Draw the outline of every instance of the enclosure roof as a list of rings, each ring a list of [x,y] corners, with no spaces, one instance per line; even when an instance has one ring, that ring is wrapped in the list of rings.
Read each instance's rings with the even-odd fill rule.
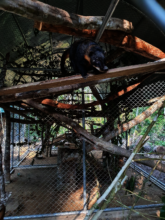
[[[28,67],[55,68],[59,69],[59,63],[50,63],[48,56],[51,50],[54,54],[58,49],[62,52],[61,48],[67,48],[73,39],[70,36],[53,33],[43,32],[36,33],[34,29],[34,21],[6,12],[0,11],[0,67],[4,66],[2,61],[7,53],[10,53],[10,58],[9,60],[10,66],[23,67],[30,68]],[[113,16],[121,19],[125,19],[132,22],[134,27],[134,30],[132,34],[157,47],[163,51],[165,51],[165,46],[164,35],[158,27],[147,17],[141,12],[124,0],[120,0],[118,5],[113,15]],[[110,3],[110,0],[85,0],[81,1],[77,0],[49,0],[45,1],[42,1],[53,6],[61,8],[71,13],[75,13],[85,15],[104,16]],[[35,78],[35,79],[28,75],[22,75],[20,78],[20,74],[16,73],[12,71],[7,71],[6,86],[15,85],[19,83],[24,83],[33,82],[36,80],[42,80],[45,78]],[[39,65],[34,62],[34,58],[37,54],[41,54],[42,51],[42,61]]]

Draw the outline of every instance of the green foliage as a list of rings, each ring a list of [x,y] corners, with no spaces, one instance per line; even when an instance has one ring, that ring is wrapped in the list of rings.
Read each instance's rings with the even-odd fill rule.
[[[131,178],[128,178],[127,182],[126,183],[126,189],[130,191],[132,192],[128,192],[128,194],[132,194],[130,193],[133,192],[135,189],[136,176],[131,176]],[[127,195],[127,190],[126,193]]]
[[[165,146],[165,117],[164,115],[160,115],[155,124],[149,133],[151,146],[159,145],[161,146]],[[131,134],[132,136],[135,131],[135,133],[136,136],[144,135],[145,132],[147,128],[157,114],[157,111],[149,117],[145,119],[142,123],[138,124],[136,127],[131,129]],[[136,117],[136,109],[133,109],[133,112],[129,114],[129,120],[131,120]],[[139,114],[140,114],[145,111],[148,107],[143,107],[139,108]],[[163,109],[162,112],[163,114]]]

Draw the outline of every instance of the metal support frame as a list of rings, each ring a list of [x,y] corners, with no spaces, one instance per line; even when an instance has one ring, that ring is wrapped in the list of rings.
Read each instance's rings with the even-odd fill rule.
[[[109,7],[107,11],[102,24],[100,29],[99,30],[95,39],[95,42],[98,43],[105,29],[107,24],[113,13],[116,8],[116,7],[120,0],[111,0],[110,6]]]
[[[149,178],[149,182],[150,181],[160,188],[165,191],[165,184],[156,178],[152,175],[150,177],[149,173],[148,173],[144,170],[138,166],[134,163],[132,163],[131,162],[130,167],[133,169],[137,172],[144,176],[145,178]]]
[[[29,146],[30,140],[30,124],[28,124],[28,151],[30,148],[30,144]]]
[[[18,216],[14,216],[4,217],[4,220],[8,220],[21,219],[29,219],[40,218],[53,217],[57,216],[74,215],[86,214],[89,212],[87,211],[74,211],[72,212],[64,212],[58,213],[44,214],[32,215]],[[146,209],[156,208],[160,208],[165,205],[163,204],[152,204],[148,205],[142,205],[134,206],[133,210]],[[128,206],[127,208],[120,207],[112,208],[108,208],[103,211],[105,212],[122,211],[129,210],[133,207],[132,206]],[[93,211],[95,212],[99,211],[97,210]]]
[[[20,144],[20,123],[18,123],[18,141]],[[17,156],[19,162],[20,160],[20,146],[18,146],[18,155]],[[18,117],[20,121],[20,114]],[[20,106],[19,109],[20,111]]]
[[[15,166],[12,167],[14,168],[18,167],[27,156],[29,153],[29,148],[24,154],[22,159],[18,161],[17,165]]]
[[[21,34],[27,46],[28,46],[28,43],[24,34],[22,30],[16,17],[13,13],[12,15],[14,19]]]
[[[12,145],[11,154],[11,169],[13,169],[14,163],[14,122],[12,122],[11,126],[12,124],[11,129],[11,141]],[[14,112],[13,114],[13,119],[14,117]],[[14,106],[13,105],[13,107],[14,107]]]
[[[11,70],[16,71],[14,70],[25,71],[51,71],[52,72],[61,71],[61,69],[57,68],[52,69],[42,68],[25,68],[21,67],[23,68],[19,67],[7,67],[6,70]],[[5,69],[2,67],[0,67],[0,70]]]
[[[22,170],[33,169],[48,168],[57,168],[57,164],[50,164],[46,165],[29,165],[15,166],[14,168],[18,170]]]
[[[86,190],[86,159],[85,152],[86,154],[85,147],[85,140],[83,140],[83,192],[84,206],[84,210],[87,210],[87,205]],[[84,130],[85,128],[85,112],[83,109],[82,114],[82,123]],[[82,89],[82,104],[86,104],[84,102],[84,86]]]

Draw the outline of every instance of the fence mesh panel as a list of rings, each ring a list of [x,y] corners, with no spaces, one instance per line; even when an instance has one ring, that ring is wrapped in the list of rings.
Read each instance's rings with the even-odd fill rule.
[[[7,203],[6,216],[15,216],[47,214],[89,210],[102,195],[112,182],[125,162],[126,158],[99,149],[95,150],[91,139],[87,138],[87,133],[81,135],[77,132],[79,124],[89,134],[125,149],[132,151],[156,115],[157,111],[135,126],[131,127],[126,132],[116,133],[117,130],[152,106],[159,98],[165,95],[165,85],[164,74],[156,73],[150,75],[145,73],[134,77],[110,80],[105,83],[70,90],[64,93],[53,93],[46,97],[52,100],[55,106],[42,105],[44,112],[33,108],[20,99],[14,102],[5,103],[6,109],[10,109],[11,130],[10,135],[10,154],[11,182],[6,185],[6,191],[12,193]],[[16,15],[0,11],[0,85],[7,87],[63,77],[60,68],[61,57],[64,52],[76,38],[55,33],[39,32],[34,28],[34,22],[25,18]],[[147,181],[147,175],[141,171],[151,172],[151,168],[144,165],[139,165],[136,160],[126,172],[129,177],[127,181],[108,206],[107,208],[131,206],[132,204],[141,205],[161,203],[162,194],[165,189],[164,183],[165,175],[157,170],[153,171],[153,180]],[[151,21],[136,9],[124,1],[120,1],[113,16],[131,21],[135,28],[133,34],[165,51],[164,36]],[[139,154],[151,159],[154,158],[154,162],[163,157],[154,153],[164,151],[165,143],[164,135],[165,117],[163,108],[161,114],[147,137],[148,140]],[[48,4],[64,9],[71,13],[77,13],[85,15],[97,15],[104,16],[109,5],[107,1],[85,0],[79,6],[78,1],[52,1],[48,0]],[[111,68],[146,63],[150,60],[134,53],[126,52],[109,64]],[[3,154],[5,154],[5,143],[6,139],[5,114],[1,112],[1,125],[3,129]],[[116,47],[100,43],[108,55],[115,51]],[[68,60],[66,66],[69,72],[68,76],[74,74]],[[38,93],[35,100],[39,105],[43,96]],[[120,96],[129,87],[130,91]],[[8,52],[9,56],[9,61],[5,60]]]

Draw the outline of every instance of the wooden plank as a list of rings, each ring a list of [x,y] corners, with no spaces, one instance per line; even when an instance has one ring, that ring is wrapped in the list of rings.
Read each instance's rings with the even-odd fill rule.
[[[115,46],[118,47],[125,49],[126,51],[133,52],[150,59],[155,60],[165,58],[165,53],[159,49],[150,44],[135,36],[129,35],[128,35],[122,31],[109,30],[105,30],[101,38],[100,39],[101,42],[105,42]],[[40,29],[41,31],[45,31],[58,33],[65,34],[73,36],[82,37],[91,39],[95,39],[97,32],[97,30],[91,30],[87,29],[81,30],[74,28],[67,27],[63,25],[63,26],[54,25],[45,23],[42,23],[42,27]],[[40,22],[36,22],[35,25],[35,29],[36,27],[37,29],[40,24]]]
[[[108,79],[109,78],[127,76],[132,76],[136,74],[144,73],[149,72],[154,72],[160,70],[165,69],[165,61],[161,61],[163,62],[156,62],[138,65],[134,65],[130,66],[117,68],[108,70],[107,72],[102,74],[96,75],[91,75],[91,74],[85,79],[83,78],[79,75],[51,80],[44,81],[32,83],[29,83],[11,87],[5,88],[0,89],[0,95],[11,95],[15,93],[28,92],[28,91],[46,89],[50,88],[57,87],[59,88],[63,86],[69,85],[71,86],[76,84],[90,82],[94,80]]]
[[[15,1],[11,0],[1,0],[0,3],[0,10],[8,11],[9,12],[25,17],[29,19],[35,20],[56,25],[60,25],[64,24],[68,27],[82,29],[98,29],[101,27],[103,20],[104,16],[84,16],[67,12],[67,11],[61,9],[39,1],[34,1],[28,0],[24,1],[20,0]],[[106,29],[116,30],[120,30],[125,31],[130,33],[133,29],[133,27],[132,22],[127,21],[116,18],[111,18],[107,24]],[[39,27],[40,29],[42,25],[40,23]]]
[[[74,85],[70,85],[54,88],[45,89],[37,90],[36,89],[31,91],[26,92],[16,93],[8,95],[4,95],[0,96],[0,103],[12,102],[19,101],[25,99],[38,99],[38,97],[46,97],[50,95],[51,94],[57,95],[66,94],[71,92],[74,90],[84,87],[92,85],[100,84],[101,83],[105,83],[116,79],[118,78],[113,78],[113,80],[108,79],[96,80],[89,82],[76,84]],[[120,77],[120,79],[123,79],[125,77]]]

